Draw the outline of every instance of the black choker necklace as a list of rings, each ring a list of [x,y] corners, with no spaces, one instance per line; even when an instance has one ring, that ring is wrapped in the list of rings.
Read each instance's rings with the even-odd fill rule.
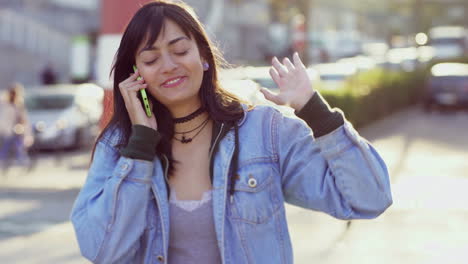
[[[184,123],[194,119],[195,118],[204,112],[206,112],[205,111],[204,107],[201,107],[194,112],[184,117],[176,118],[173,119],[173,122],[176,123]]]

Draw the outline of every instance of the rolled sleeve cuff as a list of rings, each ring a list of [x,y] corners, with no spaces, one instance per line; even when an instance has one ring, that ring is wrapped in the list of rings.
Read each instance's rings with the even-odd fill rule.
[[[146,160],[151,161],[153,160],[156,154],[156,147],[159,143],[161,139],[159,132],[151,128],[141,125],[132,125],[132,133],[127,146],[120,151],[121,155],[129,158]]]
[[[302,119],[307,123],[314,133],[314,137],[320,137],[329,133],[335,130],[344,124],[344,119],[343,115],[339,110],[335,109],[331,109],[325,100],[324,100],[317,90],[312,97],[300,111],[295,111],[296,116]]]

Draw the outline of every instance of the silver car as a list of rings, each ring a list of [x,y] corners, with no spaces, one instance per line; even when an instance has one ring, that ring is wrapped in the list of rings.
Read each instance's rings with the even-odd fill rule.
[[[102,103],[104,92],[102,88],[93,84],[65,84],[40,87],[25,90],[25,104],[28,112],[29,118],[34,134],[34,143],[33,148],[38,149],[56,149],[77,148],[81,146],[91,144],[99,131],[98,125],[103,109]]]
[[[440,63],[432,66],[427,83],[424,105],[426,110],[430,110],[434,106],[468,107],[468,64],[460,63]]]

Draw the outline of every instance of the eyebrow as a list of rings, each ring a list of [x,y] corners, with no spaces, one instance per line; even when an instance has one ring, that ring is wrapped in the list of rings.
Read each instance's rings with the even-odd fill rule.
[[[169,46],[174,44],[177,43],[177,42],[185,39],[185,40],[189,40],[188,37],[184,36],[180,36],[182,37],[179,37],[169,41],[168,44]],[[142,49],[139,53],[140,54],[145,51],[156,50],[160,49],[159,48],[152,46],[148,46],[150,47],[146,47]]]

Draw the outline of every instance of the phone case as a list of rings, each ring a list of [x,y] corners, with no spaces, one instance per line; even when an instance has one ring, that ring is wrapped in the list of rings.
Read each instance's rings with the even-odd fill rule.
[[[140,92],[142,102],[147,116],[150,117],[152,116],[151,107],[150,109],[149,101],[147,96],[146,91],[145,89],[141,89]],[[137,69],[135,65],[133,65],[133,69],[135,73]],[[141,80],[142,78],[140,75],[137,79],[137,80]]]

